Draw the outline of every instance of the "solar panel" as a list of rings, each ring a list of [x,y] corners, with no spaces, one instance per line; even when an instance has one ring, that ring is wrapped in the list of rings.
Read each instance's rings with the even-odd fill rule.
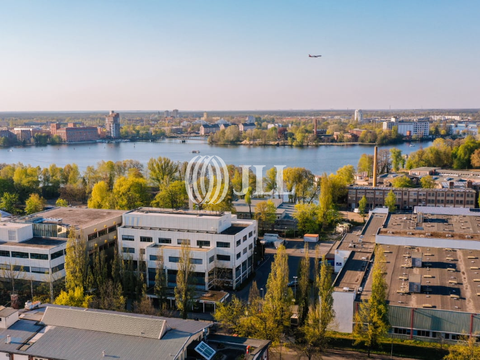
[[[195,347],[195,350],[206,359],[208,360],[212,359],[216,352],[215,350],[208,345],[202,341]]]

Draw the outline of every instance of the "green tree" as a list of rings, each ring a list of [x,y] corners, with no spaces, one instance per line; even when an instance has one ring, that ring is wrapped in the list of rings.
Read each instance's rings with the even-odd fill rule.
[[[255,218],[259,223],[259,229],[270,228],[275,223],[276,217],[276,208],[274,203],[271,200],[259,202],[256,206],[255,211]]]
[[[319,209],[318,205],[312,204],[304,204],[300,203],[300,204],[295,205],[295,209],[292,216],[297,220],[297,227],[300,232],[304,234],[307,233],[313,234],[318,233],[319,227],[318,215]]]
[[[432,189],[436,187],[436,185],[435,181],[432,176],[428,175],[427,176],[423,176],[420,180],[420,181],[422,188],[425,188]]]
[[[83,286],[79,286],[65,291],[63,289],[57,298],[56,298],[54,303],[57,305],[81,307],[87,308],[93,299],[93,295],[85,295],[84,292]]]
[[[352,165],[345,165],[337,170],[336,175],[341,181],[343,183],[347,185],[348,185],[352,184],[354,180],[355,170],[354,166]]]
[[[167,298],[167,281],[165,273],[164,264],[164,257],[163,252],[161,249],[157,255],[157,259],[155,277],[154,292],[159,302],[160,309],[163,309],[166,304]]]
[[[400,150],[396,148],[391,148],[390,151],[390,155],[393,169],[396,173],[401,167],[402,169],[405,165],[405,159],[403,158],[401,150]]]
[[[298,280],[298,284],[296,296],[297,303],[299,307],[299,323],[303,324],[306,318],[308,311],[309,307],[310,293],[310,262],[308,242],[304,244],[304,254],[305,254],[300,263]]]
[[[372,155],[362,154],[359,160],[357,167],[357,172],[361,173],[362,172],[366,172],[368,177],[372,176],[373,172],[373,157]]]
[[[275,196],[275,192],[278,192],[277,173],[277,167],[273,167],[266,171],[266,177],[264,178],[265,184],[265,188],[266,192],[270,192],[273,198]]]
[[[397,188],[410,188],[414,186],[412,181],[411,180],[411,179],[404,175],[400,176],[399,176],[393,179],[391,182],[392,187]]]
[[[86,241],[77,236],[75,229],[71,227],[69,231],[66,248],[65,262],[66,280],[66,287],[68,291],[73,290],[76,288],[82,288],[82,292],[85,283],[87,272],[87,264]]]
[[[238,334],[244,335],[244,332],[242,328],[242,323],[244,322],[245,310],[245,304],[239,299],[233,294],[230,302],[217,303],[216,308],[214,315],[215,320],[221,323],[222,325]]]
[[[366,215],[367,201],[367,200],[365,196],[363,196],[359,202],[359,213],[364,219]]]
[[[322,228],[324,228],[328,226],[336,220],[336,215],[334,210],[334,206],[332,192],[332,183],[330,178],[325,174],[323,174],[320,180],[320,191],[318,216],[319,222]]]
[[[175,181],[179,169],[179,165],[171,160],[165,157],[160,157],[156,158],[149,159],[148,166],[149,178],[152,183],[160,188],[163,183],[167,180],[167,181],[171,182]]]
[[[272,321],[272,327],[268,331],[266,339],[274,341],[279,340],[280,336],[284,331],[285,327],[290,326],[290,318],[291,314],[290,307],[292,303],[293,296],[292,291],[288,286],[289,273],[288,262],[288,255],[284,246],[282,244],[278,249],[273,262],[266,286],[267,290],[265,296],[263,311]]]
[[[92,190],[91,195],[88,201],[88,208],[105,209],[113,209],[114,207],[112,195],[110,191],[106,182],[104,181],[100,181],[94,185]]]
[[[0,208],[9,213],[14,214],[18,211],[16,211],[16,206],[19,202],[19,198],[17,194],[5,192],[3,195],[0,200]]]
[[[119,210],[129,210],[144,206],[150,203],[150,200],[148,192],[147,181],[142,178],[129,176],[128,178],[122,176],[116,180],[113,189],[113,196],[115,200],[115,208]]]
[[[185,185],[184,181],[175,181],[168,184],[162,185],[160,191],[152,202],[152,206],[162,208],[167,208],[178,209],[185,208],[188,204],[188,196]]]
[[[359,310],[355,315],[355,319],[354,336],[356,340],[355,344],[364,343],[368,348],[368,356],[370,356],[371,349],[377,347],[388,332],[389,327],[388,316],[387,293],[388,286],[385,277],[386,263],[383,249],[378,245],[375,252],[374,265],[372,271],[372,288],[370,297],[367,301],[360,304]]]
[[[175,297],[177,308],[180,312],[183,319],[187,319],[188,312],[192,304],[195,291],[193,280],[193,274],[196,266],[192,264],[190,247],[186,244],[182,244],[180,252],[180,257],[178,265],[177,277],[176,278]]]
[[[99,306],[101,309],[117,311],[124,311],[126,302],[123,292],[122,287],[120,282],[116,283],[111,279],[108,279],[104,284],[99,290]]]
[[[396,202],[397,200],[395,195],[393,191],[391,189],[385,198],[385,206],[388,208],[389,212],[394,212],[396,209]]]
[[[252,187],[248,187],[247,191],[245,195],[245,203],[248,205],[249,209],[250,219],[253,218],[252,213],[251,205]]]
[[[56,206],[61,207],[68,207],[68,205],[69,205],[67,200],[59,198],[56,202]]]
[[[470,158],[471,163],[474,168],[479,168],[480,166],[480,149],[476,149],[472,154]]]
[[[25,209],[26,214],[31,214],[42,211],[44,207],[45,203],[45,199],[44,199],[34,192],[33,195],[32,193],[28,199],[27,198]]]

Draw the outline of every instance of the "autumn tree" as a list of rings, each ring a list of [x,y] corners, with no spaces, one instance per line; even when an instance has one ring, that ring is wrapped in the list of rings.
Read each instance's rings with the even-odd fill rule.
[[[83,290],[86,278],[87,269],[86,240],[78,237],[75,229],[72,226],[69,231],[66,248],[65,262],[66,280],[66,286],[67,290],[75,290],[75,288],[82,288],[82,292]]]
[[[148,165],[149,178],[152,183],[160,188],[165,181],[172,182],[176,180],[177,173],[179,169],[179,165],[171,160],[165,157],[159,157],[157,158],[153,158],[149,160]]]
[[[147,181],[141,177],[132,176],[124,177],[122,176],[116,180],[113,189],[113,195],[115,202],[115,208],[119,210],[129,210],[144,206],[150,203],[150,200],[147,187]]]
[[[299,323],[303,324],[308,312],[310,299],[310,262],[308,242],[304,244],[304,256],[301,260],[299,269],[298,280],[297,292],[296,296],[298,300],[297,301],[299,308]]]
[[[113,209],[114,207],[112,195],[108,186],[105,181],[100,181],[93,186],[92,190],[91,195],[88,201],[88,207],[98,209]]]
[[[478,346],[477,337],[475,336],[463,336],[460,340],[456,342],[456,344],[449,346],[449,354],[443,358],[445,360],[472,360],[480,358],[480,347]]]
[[[156,256],[156,270],[155,274],[154,293],[158,300],[159,301],[160,309],[163,309],[166,303],[167,299],[166,289],[167,291],[167,281],[165,273],[164,264],[164,257],[163,252],[161,249]]]
[[[414,186],[412,180],[408,177],[404,175],[396,177],[391,181],[391,183],[392,187],[397,188],[410,188]]]
[[[402,155],[402,151],[396,148],[391,148],[390,150],[390,154],[392,166],[394,171],[397,172],[397,171],[405,166],[405,159]]]
[[[367,199],[364,195],[359,202],[359,214],[363,217],[361,218],[365,218],[366,214],[367,203]]]
[[[480,166],[480,149],[476,149],[472,154],[470,158],[471,163],[474,168],[479,168]]]
[[[357,172],[361,173],[362,172],[366,172],[368,177],[372,176],[373,172],[373,157],[372,155],[362,154],[359,160],[357,167]]]
[[[392,191],[391,189],[385,198],[385,206],[388,208],[389,212],[394,212],[396,209],[396,204],[397,200],[393,190]]]
[[[69,205],[67,200],[61,198],[57,199],[55,206],[56,205],[58,207],[68,207],[68,205]]]
[[[67,289],[66,291],[62,290],[58,297],[55,300],[54,304],[58,305],[78,307],[82,307],[87,308],[90,304],[93,299],[93,295],[85,295],[84,290],[82,286],[78,286],[71,289]]]
[[[369,300],[360,304],[359,310],[355,315],[354,337],[356,338],[355,344],[364,343],[368,348],[368,356],[370,356],[371,349],[380,345],[382,338],[387,334],[389,327],[388,316],[387,293],[388,286],[385,277],[386,266],[385,256],[382,248],[378,245],[375,251],[374,265],[372,271],[372,288]]]
[[[37,193],[32,193],[26,201],[25,211],[27,215],[35,213],[42,211],[46,203],[44,198],[39,196]]]
[[[323,229],[332,223],[337,219],[337,214],[335,210],[332,195],[332,185],[331,181],[327,175],[323,174],[320,181],[320,192],[318,212],[318,219],[320,224]]]
[[[277,171],[277,167],[273,167],[266,171],[266,177],[264,178],[265,184],[265,188],[266,192],[271,193],[272,197],[274,197],[276,192],[278,193]]]
[[[5,192],[0,199],[0,209],[2,209],[7,212],[14,214],[18,211],[16,211],[16,206],[19,202],[19,198],[17,194]]]
[[[302,233],[309,233],[311,234],[318,233],[319,227],[319,222],[318,217],[319,207],[315,204],[305,204],[301,203],[296,205],[295,204],[295,209],[292,215],[297,221],[297,226],[298,230]]]
[[[245,195],[245,202],[248,206],[249,207],[249,211],[250,219],[253,218],[252,213],[251,205],[252,187],[248,187],[248,188]]]
[[[188,204],[188,196],[185,185],[184,181],[174,181],[170,183],[167,182],[161,186],[161,189],[152,202],[152,206],[162,208],[167,208],[178,209],[185,208]]]
[[[175,295],[177,309],[181,312],[182,319],[187,319],[188,311],[192,305],[195,292],[193,281],[193,277],[195,269],[195,265],[192,263],[190,247],[186,244],[182,244],[180,251],[180,255],[176,280]]]

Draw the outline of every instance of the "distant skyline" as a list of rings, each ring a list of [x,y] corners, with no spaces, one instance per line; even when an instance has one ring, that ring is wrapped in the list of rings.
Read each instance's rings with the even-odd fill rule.
[[[0,2],[0,11],[4,15],[0,24],[0,111],[77,111],[178,109],[182,111],[224,111],[364,109],[433,109],[480,108],[480,50],[476,44],[480,34],[480,2],[470,1],[331,1],[309,0],[299,1],[271,0],[234,2],[221,0],[131,1],[116,0],[75,2],[19,0]],[[322,58],[308,58],[309,54],[321,54]]]

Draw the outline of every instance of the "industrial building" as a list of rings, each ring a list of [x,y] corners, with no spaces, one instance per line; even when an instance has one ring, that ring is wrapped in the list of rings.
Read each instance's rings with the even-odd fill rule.
[[[387,209],[377,209],[371,212],[369,219],[361,232],[348,234],[329,252],[329,258],[334,261],[336,276],[334,284],[334,306],[337,315],[331,329],[344,332],[352,332],[354,315],[358,308],[360,302],[368,300],[371,293],[371,269],[374,259],[374,246],[382,246],[386,259],[386,279],[388,287],[389,319],[393,336],[411,339],[434,340],[456,340],[463,334],[477,334],[480,330],[480,288],[480,213],[473,209],[459,209],[432,207],[416,207],[414,214],[390,214]]]
[[[100,138],[99,131],[97,127],[86,126],[77,126],[73,123],[69,123],[66,127],[60,127],[60,124],[56,123],[50,125],[50,132],[52,136],[56,135],[61,137],[64,142],[77,142],[96,141]]]
[[[188,245],[191,252],[190,256],[195,267],[196,289],[208,290],[213,287],[227,287],[235,289],[250,276],[253,270],[253,263],[255,247],[257,236],[257,222],[253,220],[238,220],[236,216],[228,212],[196,211],[149,208],[142,208],[124,213],[122,226],[118,228],[118,241],[119,253],[123,253],[125,259],[131,259],[136,262],[145,260],[147,267],[147,281],[149,285],[153,285],[158,262],[162,257],[169,287],[174,287],[176,283],[176,277],[182,244]]]
[[[429,134],[430,125],[428,120],[421,119],[417,119],[413,121],[399,121],[397,117],[392,117],[390,121],[383,121],[383,130],[392,130],[395,125],[397,128],[398,134],[405,136],[414,136],[421,137],[428,136]]]
[[[406,209],[411,210],[416,206],[452,207],[457,208],[474,208],[476,203],[476,190],[469,188],[455,188],[451,187],[438,189],[412,188],[371,187],[367,186],[348,186],[348,204],[351,209],[358,208],[360,201],[364,195],[367,200],[367,209],[375,209],[373,208],[384,206],[386,197],[390,191],[393,191],[396,197],[396,204],[397,208],[402,210]]]
[[[200,127],[200,135],[207,135],[209,134],[218,132],[220,130],[220,126],[217,124],[202,124]]]

